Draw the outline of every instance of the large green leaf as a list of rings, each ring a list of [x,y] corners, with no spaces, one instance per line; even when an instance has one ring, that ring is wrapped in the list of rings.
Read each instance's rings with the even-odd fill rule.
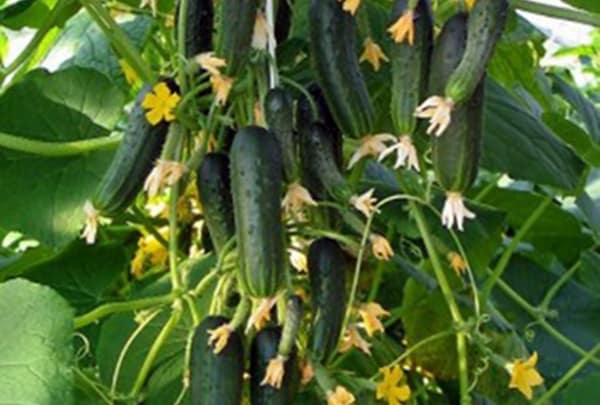
[[[558,76],[554,75],[552,78],[555,84],[556,89],[571,105],[578,114],[595,142],[600,142],[600,112],[593,103],[589,100],[578,90],[570,85]]]
[[[562,392],[560,396],[561,403],[564,405],[595,405],[600,397],[600,371],[589,375],[584,378],[571,381],[567,387]]]
[[[526,180],[567,190],[572,190],[576,188],[585,165],[581,161],[570,149],[563,145],[543,123],[540,119],[524,109],[510,93],[493,81],[488,80],[486,89],[485,117],[482,166],[492,171],[506,173],[515,179]]]
[[[73,312],[65,300],[50,288],[38,285],[22,279],[16,279],[0,284],[0,330],[2,330],[2,343],[0,347],[0,402],[8,404],[61,404],[68,405],[73,403],[71,364],[73,357],[72,343],[73,323]]]
[[[596,143],[587,133],[578,126],[565,118],[561,115],[556,113],[543,113],[543,120],[554,132],[558,136],[568,145],[573,148],[582,159],[591,166],[595,167],[600,166],[600,144]]]
[[[83,221],[82,204],[92,193],[112,155],[111,151],[100,151],[68,157],[45,157],[0,149],[0,170],[3,174],[0,179],[0,208],[5,214],[0,217],[0,226],[9,230],[17,230],[55,248],[65,245],[76,236]],[[0,97],[0,132],[31,139],[51,142],[80,140],[108,135],[119,119],[125,99],[121,92],[111,84],[105,76],[93,70],[74,67],[51,74],[41,70],[32,71],[24,80],[7,89]]]
[[[118,58],[102,30],[92,21],[87,13],[81,12],[68,22],[57,40],[55,45],[44,61],[43,66],[52,67],[59,63],[61,68],[76,66],[91,68],[103,73],[122,89],[126,91],[129,87],[126,81]],[[119,24],[135,46],[140,50],[148,39],[154,22],[152,18],[143,15],[123,21]]]
[[[600,2],[599,4],[597,0],[563,0],[564,2],[569,4],[575,7],[590,11],[597,13],[600,13]]]

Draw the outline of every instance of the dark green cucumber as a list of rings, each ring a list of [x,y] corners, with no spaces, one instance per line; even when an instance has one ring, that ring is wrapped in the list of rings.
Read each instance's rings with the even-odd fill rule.
[[[190,363],[190,384],[191,404],[196,405],[240,405],[242,401],[244,362],[244,355],[243,342],[239,332],[235,331],[231,333],[226,347],[219,354],[215,354],[212,347],[207,343],[209,338],[208,331],[215,329],[227,323],[228,319],[221,317],[208,317],[203,320],[195,331],[192,343],[192,349]]]
[[[340,2],[336,0],[311,0],[309,13],[310,49],[312,65],[319,85],[322,89],[330,109],[337,124],[344,134],[356,138],[371,134],[373,129],[374,113],[365,81],[360,70],[355,43],[356,32],[355,21],[351,14],[343,10]]]
[[[240,263],[238,279],[251,297],[273,297],[281,287],[284,273],[284,252],[281,219],[282,169],[279,145],[273,134],[261,127],[251,126],[240,129],[234,139],[230,156],[231,183],[233,199],[237,242]]]
[[[326,362],[336,351],[346,310],[345,283],[345,269],[346,265],[344,254],[338,243],[330,239],[323,238],[311,243],[308,254],[308,263],[311,292],[313,320],[309,345],[310,352],[313,360],[320,363]]]
[[[483,87],[481,83],[476,89],[474,94],[468,102],[457,106],[452,115],[452,121],[442,136],[432,138],[432,158],[437,179],[441,186],[447,191],[463,192],[471,186],[476,177],[478,168],[482,135],[482,105]],[[447,21],[440,34],[432,56],[432,65],[430,79],[430,89],[434,92],[443,88],[449,78],[462,59],[467,45],[467,15],[459,14]]]
[[[281,328],[277,327],[269,327],[258,332],[253,341],[251,347],[250,370],[251,375],[250,382],[250,403],[253,405],[290,405],[295,397],[299,384],[299,369],[297,361],[297,353],[294,349],[285,363],[284,370],[285,372],[281,388],[277,389],[269,385],[260,385],[265,375],[269,361],[277,357],[278,353],[278,348],[281,337]]]
[[[391,109],[391,115],[397,135],[405,135],[414,133],[417,125],[417,119],[414,114],[415,110],[424,98],[427,90],[427,84],[433,40],[433,18],[428,0],[419,0],[414,11],[414,27],[415,31],[414,44],[411,45],[405,42],[393,44],[391,52],[392,76]],[[409,0],[396,0],[392,14],[393,21],[397,20],[407,9],[409,5]]]
[[[278,3],[276,19],[275,26],[275,37],[278,44],[284,42],[288,38],[291,28],[292,16],[292,8],[294,4],[294,0],[279,0]]]
[[[146,95],[152,91],[151,85],[146,85],[140,91],[131,110],[123,139],[118,147],[113,159],[98,187],[92,200],[93,205],[104,216],[113,216],[125,210],[134,200],[141,190],[145,180],[153,168],[155,161],[160,155],[170,125],[164,121],[153,127],[144,116],[146,112],[141,105]],[[178,91],[176,85],[170,81],[165,81],[172,91]]]
[[[343,175],[336,161],[335,144],[325,126],[319,122],[314,122],[305,130],[300,133],[300,141],[301,157],[304,167],[304,171],[303,175],[315,180],[318,186],[326,191],[328,195],[340,203],[347,204],[353,195],[352,190]]]
[[[212,50],[213,16],[213,0],[187,0],[187,10],[180,10],[181,0],[178,0],[176,8],[174,30],[175,39],[178,40],[178,24],[180,13],[185,16],[185,57],[190,58],[202,53]]]
[[[220,252],[229,239],[235,235],[235,226],[233,214],[233,204],[231,195],[229,165],[229,159],[227,155],[220,153],[207,153],[197,171],[196,182],[200,201],[202,205],[205,221],[210,233],[211,241],[217,252]]]
[[[280,146],[285,180],[289,183],[299,180],[299,170],[297,160],[298,147],[293,125],[293,98],[289,92],[281,88],[274,88],[269,91],[265,97],[264,106],[265,118],[270,131],[276,136]]]
[[[463,58],[448,80],[445,87],[445,96],[451,99],[456,103],[466,102],[476,90],[484,75],[495,48],[497,42],[500,38],[504,29],[509,7],[509,0],[477,0],[474,7],[469,16],[467,45]]]
[[[246,62],[250,52],[253,33],[259,2],[258,0],[220,0],[221,4],[221,8],[219,30],[219,40],[217,50],[217,55],[226,60],[227,64],[224,72],[229,76],[237,76],[242,70]]]

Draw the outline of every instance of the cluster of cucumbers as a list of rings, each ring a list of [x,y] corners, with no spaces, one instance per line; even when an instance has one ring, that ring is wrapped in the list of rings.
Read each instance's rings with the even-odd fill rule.
[[[345,205],[356,192],[343,172],[343,137],[360,138],[375,133],[376,114],[358,62],[356,42],[357,18],[343,10],[340,0],[311,0],[309,7],[309,50],[315,82],[306,86],[298,97],[289,89],[279,86],[270,89],[262,101],[266,127],[256,126],[236,127],[231,147],[206,154],[195,174],[204,219],[215,253],[219,254],[233,244],[237,257],[235,276],[238,292],[251,301],[281,297],[287,303],[269,325],[247,338],[236,323],[223,350],[217,353],[209,343],[211,331],[231,323],[230,319],[212,314],[201,321],[194,334],[190,366],[192,404],[241,404],[245,389],[244,373],[249,372],[250,400],[252,404],[290,404],[299,389],[300,354],[313,365],[326,364],[336,355],[346,313],[346,272],[348,255],[336,241],[326,238],[314,240],[309,246],[307,258],[310,303],[302,301],[293,290],[287,262],[287,229],[282,217],[281,206],[286,184],[301,183],[316,201],[333,200]],[[507,0],[478,0],[470,13],[461,13],[449,18],[434,41],[434,22],[428,0],[396,0],[390,16],[394,20],[414,6],[414,43],[393,44],[390,52],[392,81],[390,113],[396,134],[416,134],[419,124],[413,113],[421,101],[431,95],[450,95],[456,103],[451,123],[442,137],[432,137],[432,162],[438,183],[444,190],[463,193],[472,185],[477,174],[482,123],[483,83],[487,64],[503,27],[508,7]],[[257,13],[263,2],[258,0],[186,0],[187,10],[179,10],[176,15],[186,18],[185,57],[212,50],[227,61],[223,74],[235,77],[243,74],[251,56],[251,40]],[[169,127],[165,122],[152,127],[145,119],[142,101],[150,89],[149,85],[142,89],[131,111],[124,139],[93,200],[94,207],[104,216],[116,216],[134,202],[162,149]],[[285,360],[284,375],[280,388],[262,383],[270,361],[279,356]],[[279,0],[275,33],[280,39],[289,32],[291,9],[288,0]],[[328,224],[342,220],[323,209],[318,214]],[[304,344],[301,353],[296,343],[302,325],[307,325]],[[213,46],[213,21],[217,23],[218,42]],[[164,80],[173,92],[178,86],[171,80]]]

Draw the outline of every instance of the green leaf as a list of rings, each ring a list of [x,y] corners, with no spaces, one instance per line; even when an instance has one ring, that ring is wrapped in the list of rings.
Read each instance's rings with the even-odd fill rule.
[[[35,282],[50,286],[59,293],[76,309],[78,314],[86,312],[110,299],[108,288],[113,286],[128,267],[128,262],[121,242],[110,244],[88,246],[82,241],[76,241],[70,245],[62,253],[50,260],[34,267],[26,273],[25,277]]]
[[[586,287],[600,296],[600,254],[593,251],[585,251],[581,257],[581,267],[577,274],[578,280]]]
[[[560,403],[564,405],[595,405],[600,395],[600,372],[592,373],[585,377],[580,379],[576,379],[570,382],[568,386],[561,392],[560,399]]]
[[[9,230],[17,230],[54,248],[59,248],[76,237],[83,222],[84,215],[81,209],[85,200],[90,198],[113,153],[109,151],[98,151],[75,156],[56,158],[44,157],[0,149],[0,207],[5,214],[0,217],[0,226]],[[119,119],[125,100],[123,94],[101,74],[89,69],[71,68],[50,74],[42,70],[31,71],[22,81],[9,88],[0,97],[0,132],[32,139],[52,142],[80,140],[108,135]],[[22,100],[35,100],[26,103]]]
[[[103,32],[91,19],[88,14],[81,12],[68,22],[57,40],[55,45],[42,64],[48,68],[59,64],[62,69],[69,67],[76,66],[94,69],[104,74],[123,91],[127,92],[130,87],[126,81],[117,56]],[[151,17],[143,16],[138,16],[119,23],[120,26],[136,48],[141,49],[149,38],[154,22]]]
[[[5,7],[0,10],[0,24],[14,30],[18,30],[24,27],[39,28],[58,0],[18,0]]]
[[[588,99],[578,90],[556,75],[553,75],[552,78],[555,84],[555,89],[564,97],[580,116],[588,131],[596,143],[600,142],[600,112],[592,102]]]
[[[482,166],[491,171],[506,173],[515,179],[526,180],[567,190],[572,190],[576,188],[579,182],[584,166],[583,162],[568,148],[561,144],[547,127],[536,117],[522,107],[512,95],[495,82],[488,80],[486,88],[485,115],[484,128]]]
[[[600,235],[600,207],[596,201],[586,192],[584,192],[577,198],[576,203],[578,207],[582,212],[587,220],[589,227],[593,230],[596,235]]]
[[[38,285],[22,279],[16,279],[0,284],[0,328],[3,334],[0,349],[0,397],[5,404],[73,404],[73,400],[71,367],[73,359],[72,341],[73,325],[73,312],[65,300],[50,288]]]
[[[579,8],[590,11],[596,13],[600,13],[600,3],[597,2],[597,0],[563,0],[564,2],[573,6]]]
[[[559,137],[568,145],[573,148],[582,159],[591,166],[595,167],[600,166],[600,145],[595,142],[589,135],[578,126],[565,118],[561,115],[556,113],[544,113],[542,117],[543,121],[553,130],[555,134]]]

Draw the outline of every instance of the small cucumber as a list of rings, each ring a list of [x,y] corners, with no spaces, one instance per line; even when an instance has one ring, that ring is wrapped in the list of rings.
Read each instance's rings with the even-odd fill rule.
[[[205,155],[203,162],[196,172],[196,182],[200,201],[202,205],[204,216],[210,235],[212,243],[218,253],[220,252],[229,239],[235,235],[235,225],[233,215],[233,205],[230,186],[229,159],[227,155],[220,153],[209,153]]]
[[[299,170],[297,160],[298,147],[293,125],[293,98],[289,92],[281,88],[274,88],[269,91],[265,97],[264,106],[265,118],[270,131],[275,135],[279,143],[281,150],[285,181],[291,183],[298,180],[299,176]]]
[[[269,385],[261,385],[270,360],[277,356],[282,333],[280,327],[268,327],[258,332],[252,343],[251,348],[250,371],[251,375],[250,382],[250,403],[253,405],[291,405],[299,386],[299,369],[297,361],[297,354],[295,348],[291,353],[285,363],[284,370],[284,376],[281,388],[277,389]]]
[[[329,107],[338,126],[344,134],[355,138],[359,138],[372,133],[374,120],[374,111],[369,96],[367,87],[359,66],[355,43],[356,31],[355,22],[353,16],[343,10],[340,2],[336,0],[311,0],[309,14],[310,51],[312,64],[318,84],[322,89]]]
[[[174,34],[177,42],[178,38],[178,24],[180,12],[186,17],[185,23],[186,25],[185,34],[185,58],[191,58],[201,53],[210,51],[212,47],[213,19],[213,0],[187,0],[187,10],[180,10],[181,0],[177,1],[174,25]]]
[[[414,113],[416,108],[424,97],[427,90],[427,85],[433,40],[433,18],[428,0],[419,0],[414,11],[414,26],[415,34],[413,46],[405,42],[393,44],[391,54],[392,76],[391,109],[391,114],[395,129],[397,135],[406,135],[414,133],[417,125],[417,119]],[[394,22],[407,10],[410,0],[396,0],[392,14]]]
[[[140,90],[130,113],[123,139],[120,144],[109,167],[105,173],[98,187],[92,200],[93,206],[104,216],[110,217],[118,214],[125,210],[134,200],[141,190],[145,180],[153,168],[155,161],[160,155],[170,125],[163,121],[153,127],[144,116],[146,112],[141,105],[146,95],[152,91],[151,85],[146,85]],[[177,87],[173,81],[165,80],[171,91],[178,91]]]
[[[219,354],[215,354],[212,347],[207,344],[209,337],[208,331],[215,329],[227,323],[228,319],[221,317],[209,317],[204,319],[196,329],[193,337],[190,364],[190,384],[191,404],[196,405],[238,405],[242,404],[243,390],[244,355],[243,341],[238,331],[231,332],[227,345]]]
[[[338,243],[331,239],[323,238],[312,243],[309,249],[308,256],[309,280],[310,279],[313,320],[309,345],[311,355],[313,360],[320,363],[325,363],[335,353],[340,336],[346,310],[345,283],[345,269],[346,265],[344,254]]]
[[[448,80],[445,89],[445,95],[456,103],[466,102],[475,91],[482,79],[495,49],[496,43],[500,38],[505,26],[509,5],[508,0],[477,0],[474,7],[469,16],[467,46],[462,60]]]
[[[284,263],[283,231],[281,221],[282,167],[279,145],[273,134],[261,127],[251,126],[240,129],[234,139],[230,156],[231,160],[230,169],[237,243],[240,261],[238,279],[248,294],[253,297],[262,298],[274,296],[281,286],[285,267]]]
[[[220,0],[221,6],[219,30],[219,38],[217,50],[217,55],[226,60],[227,64],[225,70],[225,74],[235,77],[240,73],[245,65],[251,49],[251,45],[256,17],[259,4],[259,0]]]

